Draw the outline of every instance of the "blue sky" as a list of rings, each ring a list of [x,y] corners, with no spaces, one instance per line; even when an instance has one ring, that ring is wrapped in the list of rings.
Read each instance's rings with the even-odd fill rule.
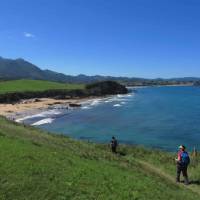
[[[173,77],[200,76],[200,0],[0,0],[0,56],[11,58],[15,58],[22,57],[44,69],[49,69],[73,75],[81,73],[91,75],[95,74],[121,76],[128,76],[152,78],[161,77]]]

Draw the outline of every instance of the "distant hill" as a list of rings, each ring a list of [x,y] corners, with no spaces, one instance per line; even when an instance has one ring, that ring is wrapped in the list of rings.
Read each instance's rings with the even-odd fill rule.
[[[27,78],[34,79],[42,79],[44,78],[44,74],[43,71],[36,66],[22,59],[18,59],[14,60],[10,59],[7,59],[0,57],[0,78],[3,79]]]
[[[96,82],[101,81],[111,80],[112,81],[117,81],[121,83],[124,83],[128,85],[144,85],[167,84],[174,84],[177,82],[192,82],[200,80],[200,78],[192,77],[165,79],[160,78],[158,79],[150,79],[131,77],[133,78],[125,77],[102,76],[98,75],[94,76],[89,76],[81,74],[76,76],[67,75],[49,70],[42,70],[37,66],[25,60],[20,58],[18,59],[9,59],[0,57],[0,80],[27,79],[40,80],[44,80],[60,82],[65,83],[84,83],[84,84]]]
[[[0,79],[4,80],[21,79],[45,80],[51,81],[73,83],[90,83],[100,81],[112,80],[115,81],[132,81],[132,80],[136,81],[140,80],[144,80],[146,79],[134,78],[121,77],[101,76],[98,75],[94,76],[89,76],[81,74],[76,76],[67,75],[49,70],[41,70],[40,68],[33,64],[25,60],[20,58],[18,59],[8,59],[0,57]]]
[[[0,79],[6,80],[13,79],[26,79],[41,80],[45,80],[63,82],[68,82],[70,76],[66,76],[66,75],[48,70],[41,70],[40,68],[33,64],[21,58],[13,60],[14,59],[7,59],[0,57]]]

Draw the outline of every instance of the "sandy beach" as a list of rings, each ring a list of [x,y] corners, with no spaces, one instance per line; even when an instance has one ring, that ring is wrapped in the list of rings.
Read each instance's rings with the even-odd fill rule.
[[[95,99],[94,97],[89,97],[91,98],[72,99],[63,100],[59,99],[46,98],[32,99],[24,100],[18,103],[12,104],[0,104],[0,115],[10,118],[14,120],[20,117],[20,116],[27,115],[27,113],[32,114],[34,114],[40,112],[43,110],[55,107],[65,107],[66,109],[71,106],[70,105],[75,107],[83,104],[90,100]]]

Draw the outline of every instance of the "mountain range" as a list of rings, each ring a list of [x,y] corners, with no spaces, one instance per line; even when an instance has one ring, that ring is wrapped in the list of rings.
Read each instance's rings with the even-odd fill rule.
[[[76,76],[66,75],[62,73],[58,73],[50,70],[43,70],[41,69],[37,66],[21,58],[15,59],[9,59],[1,57],[0,58],[0,79],[3,80],[23,79],[44,80],[60,82],[67,83],[90,83],[100,81],[111,80],[126,83],[130,83],[130,84],[134,82],[138,83],[147,82],[161,82],[166,81],[170,82],[174,81],[179,82],[192,82],[200,80],[200,78],[192,77],[177,78],[167,79],[149,79],[132,77],[132,78],[128,77],[124,77],[104,76],[97,75],[93,76],[89,76],[81,74]]]

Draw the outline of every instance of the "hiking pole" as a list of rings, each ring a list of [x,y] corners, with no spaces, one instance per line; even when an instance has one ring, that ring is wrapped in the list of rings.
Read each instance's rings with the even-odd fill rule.
[[[198,154],[195,146],[193,149],[193,151],[192,156],[194,165],[196,166],[198,161],[197,158],[197,154]]]
[[[193,157],[196,158],[197,156],[197,151],[195,147],[194,146],[193,153]]]

